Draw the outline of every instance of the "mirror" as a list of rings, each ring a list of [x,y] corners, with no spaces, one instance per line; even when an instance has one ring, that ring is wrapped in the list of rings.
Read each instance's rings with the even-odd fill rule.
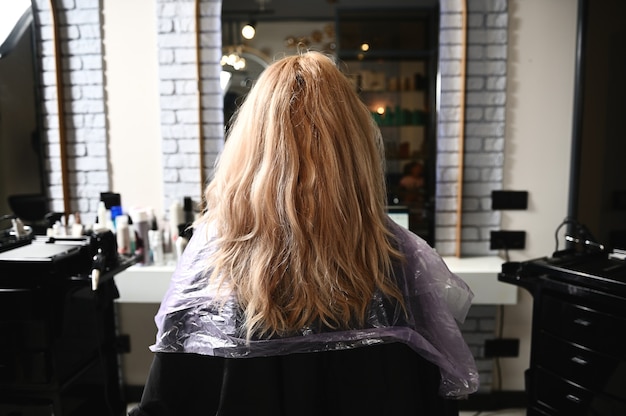
[[[229,45],[223,47],[221,63],[222,67],[221,82],[223,97],[224,124],[227,128],[230,121],[240,102],[248,93],[254,82],[265,68],[269,65],[270,59],[260,51],[243,45]]]
[[[8,203],[8,196],[18,194],[41,194],[44,189],[44,164],[41,140],[41,126],[39,110],[37,63],[32,9],[29,1],[13,1],[2,4],[2,11],[0,18],[0,216],[12,213]],[[3,229],[6,224],[0,224]]]
[[[232,69],[244,50],[254,50],[268,57],[270,61],[308,49],[322,51],[336,57],[380,127],[385,142],[387,169],[388,206],[392,218],[434,245],[435,234],[436,107],[438,20],[438,2],[431,0],[393,0],[383,6],[377,1],[359,0],[337,2],[322,0],[296,4],[283,0],[245,0],[222,3],[222,40],[224,47],[222,64],[230,59]],[[231,70],[232,78],[224,99],[224,119],[227,124],[240,101],[260,72],[246,69],[239,71]],[[255,28],[252,36],[245,34],[242,30],[248,23]],[[369,42],[370,50],[359,49],[365,42]],[[237,74],[242,79],[234,81]]]

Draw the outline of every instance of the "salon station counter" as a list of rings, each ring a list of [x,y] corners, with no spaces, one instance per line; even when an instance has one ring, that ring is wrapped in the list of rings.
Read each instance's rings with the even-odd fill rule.
[[[153,344],[155,335],[154,316],[158,310],[159,305],[167,290],[175,265],[159,266],[148,266],[134,265],[116,276],[115,280],[120,296],[117,300],[121,329],[123,333],[131,334],[131,351],[123,357],[123,374],[129,397],[137,400],[141,397],[142,387],[152,360],[152,354],[146,346]],[[518,287],[497,280],[504,260],[496,255],[487,257],[468,257],[464,258],[444,257],[446,263],[451,270],[467,282],[475,294],[473,305],[510,305],[518,303]]]
[[[470,287],[475,295],[473,304],[487,305],[491,304],[500,305],[509,305],[517,303],[517,287],[498,281],[497,277],[505,260],[496,256],[484,256],[482,257],[443,257],[445,262],[451,271],[463,279]],[[120,298],[116,301],[124,303],[160,303],[168,287],[171,276],[174,270],[174,266],[147,266],[135,265],[119,274],[115,280],[120,293]]]

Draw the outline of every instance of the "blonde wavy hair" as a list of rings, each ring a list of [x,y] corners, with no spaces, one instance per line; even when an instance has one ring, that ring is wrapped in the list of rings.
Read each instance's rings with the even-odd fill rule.
[[[212,279],[233,288],[244,311],[244,325],[248,339],[253,336],[289,335],[312,325],[322,325],[332,329],[343,329],[364,323],[368,306],[376,290],[403,303],[403,299],[392,277],[392,262],[402,257],[394,247],[385,210],[384,162],[381,135],[367,107],[362,103],[350,82],[336,66],[332,59],[318,52],[306,52],[277,60],[264,71],[240,108],[228,133],[224,149],[217,163],[213,178],[205,192],[205,212],[201,221],[214,225],[217,234],[216,251],[211,259]]]

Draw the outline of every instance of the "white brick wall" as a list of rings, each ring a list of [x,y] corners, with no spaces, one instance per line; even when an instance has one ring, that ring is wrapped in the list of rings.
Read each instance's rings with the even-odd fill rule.
[[[163,142],[164,183],[165,207],[175,199],[181,201],[184,196],[190,196],[198,203],[201,198],[201,164],[207,178],[211,176],[214,159],[221,149],[223,139],[222,101],[219,86],[219,60],[221,56],[221,0],[202,0],[200,6],[201,73],[203,89],[199,100],[198,91],[196,53],[195,0],[156,0],[157,4],[160,73],[161,115]],[[102,56],[101,15],[98,1],[53,0],[58,12],[60,34],[65,103],[64,107],[68,157],[69,188],[71,211],[77,211],[90,223],[95,216],[100,192],[108,190],[110,185],[108,163]],[[59,140],[59,126],[56,87],[56,68],[53,44],[52,16],[48,1],[36,0],[41,47],[44,125],[45,123],[44,145],[47,160],[48,190],[52,211],[64,211]],[[205,155],[199,155],[200,116]]]
[[[64,87],[63,91],[67,147],[70,200],[70,211],[79,212],[89,223],[94,218],[101,191],[107,191],[109,187],[108,160],[106,137],[106,122],[104,100],[104,80],[102,58],[101,16],[98,2],[90,1],[55,0],[61,47],[58,52],[61,56],[61,68],[56,68],[53,41],[52,15],[49,4],[46,0],[36,0],[37,16],[40,26],[40,36],[42,47],[42,71],[44,124],[45,128],[44,143],[47,150],[48,195],[51,199],[51,210],[64,212],[59,142],[59,127],[55,71],[62,70]]]
[[[489,230],[500,228],[500,213],[491,209],[491,190],[502,189],[502,177],[504,158],[507,38],[508,17],[506,0],[468,0],[467,23],[467,55],[466,80],[460,79],[461,41],[461,0],[440,0],[440,65],[441,81],[440,110],[437,132],[438,157],[437,164],[436,229],[435,233],[437,250],[444,255],[455,255],[457,218],[456,207],[459,195],[457,184],[459,164],[459,94],[464,81],[466,92],[462,217],[461,254],[466,256],[495,254],[489,250]],[[484,342],[494,336],[497,312],[495,306],[473,306],[462,328],[463,334],[476,360],[481,382],[480,392],[490,392],[493,385],[493,359],[484,358]]]
[[[479,392],[487,392],[491,391],[493,384],[493,368],[494,362],[492,358],[484,358],[484,346],[486,340],[494,338],[494,334],[496,329],[496,306],[488,305],[478,305],[471,308],[465,321],[461,326],[462,333],[475,359],[479,374],[480,383]]]
[[[157,0],[161,109],[165,207],[169,207],[174,200],[182,201],[185,196],[191,196],[195,202],[201,201],[201,169],[209,177],[215,159],[223,141],[222,97],[219,87],[219,60],[221,56],[221,0],[202,0],[200,4],[200,69],[201,79],[198,83],[198,67],[196,47],[196,9],[194,0]],[[200,132],[199,122],[202,126],[202,137],[205,154],[201,155],[198,139]]]
[[[501,214],[490,210],[490,196],[492,190],[501,189],[504,157],[504,150],[508,13],[506,0],[469,0],[467,14],[467,36],[466,95],[463,186],[461,248],[461,255],[484,255],[495,254],[489,250],[489,231],[498,228]],[[437,132],[438,152],[437,164],[436,229],[435,233],[437,250],[444,255],[455,255],[457,218],[456,207],[459,196],[457,184],[459,164],[459,150],[458,141],[460,113],[460,93],[464,81],[460,78],[462,50],[462,3],[457,0],[440,0],[440,66],[441,82],[440,109]]]

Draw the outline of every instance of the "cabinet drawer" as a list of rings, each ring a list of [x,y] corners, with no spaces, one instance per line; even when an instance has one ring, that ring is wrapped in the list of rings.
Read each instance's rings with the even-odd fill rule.
[[[548,410],[537,406],[538,407],[529,407],[527,410],[526,416],[557,416],[557,413]]]
[[[48,399],[48,401],[39,399],[32,399],[30,400],[24,400],[21,402],[17,400],[14,402],[4,402],[0,403],[0,415],[37,416],[55,416],[53,405]]]
[[[623,356],[626,349],[626,337],[615,335],[626,333],[626,319],[590,307],[568,303],[552,296],[544,295],[539,317],[535,322],[538,330],[542,330],[593,350],[605,353],[618,358]]]
[[[539,333],[535,346],[535,356],[534,361],[536,365],[575,383],[594,392],[607,394],[626,401],[626,360],[613,358],[569,343],[544,333]]]
[[[44,352],[36,352],[34,353],[28,353],[4,354],[0,356],[0,385],[4,384],[17,385],[28,385],[45,384],[51,382],[51,365],[48,354]]]
[[[0,323],[0,331],[3,335],[0,339],[0,352],[8,351],[37,350],[45,349],[51,346],[50,332],[47,322],[40,320],[2,320]]]
[[[555,412],[555,414],[573,416],[579,415],[608,416],[621,416],[626,415],[626,403],[602,394],[595,393],[574,384],[568,382],[547,372],[538,369],[534,372],[535,400],[538,406],[543,407]]]

